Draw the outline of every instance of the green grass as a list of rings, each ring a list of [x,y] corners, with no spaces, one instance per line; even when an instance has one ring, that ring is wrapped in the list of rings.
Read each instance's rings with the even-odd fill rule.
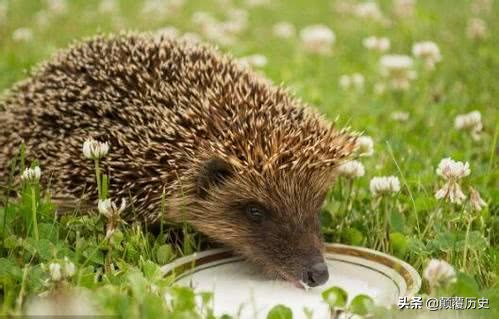
[[[268,57],[268,64],[260,70],[276,83],[289,87],[302,99],[320,109],[325,115],[372,137],[375,143],[375,155],[361,158],[367,174],[350,182],[342,178],[331,192],[322,212],[323,230],[327,241],[364,246],[384,250],[408,262],[421,272],[431,258],[445,259],[459,271],[458,285],[445,293],[498,297],[499,191],[498,149],[499,49],[499,5],[495,3],[491,12],[472,13],[469,1],[441,0],[419,0],[413,17],[397,18],[391,12],[391,1],[379,1],[384,14],[392,23],[388,25],[334,12],[331,0],[278,0],[265,7],[248,8],[249,18],[247,29],[238,35],[235,43],[221,49],[238,57],[258,53]],[[194,293],[188,289],[170,287],[170,279],[161,277],[158,266],[203,247],[204,239],[186,226],[182,228],[166,226],[158,236],[137,225],[122,225],[109,241],[105,240],[105,219],[94,211],[84,217],[79,211],[59,219],[43,184],[34,188],[39,240],[34,240],[32,187],[25,185],[16,189],[19,195],[15,200],[0,194],[0,314],[20,314],[29,296],[46,291],[58,291],[77,286],[92,294],[100,309],[126,317],[140,316],[154,318],[168,314],[174,317],[210,316],[210,306],[196,310]],[[45,7],[44,1],[25,0],[1,1],[10,3],[5,19],[0,17],[0,89],[6,89],[27,76],[27,70],[47,58],[57,49],[85,36],[122,30],[153,30],[172,25],[182,32],[200,32],[189,17],[200,9],[222,19],[227,9],[216,1],[187,1],[179,11],[164,16],[152,17],[141,14],[142,1],[121,0],[119,13],[101,14],[95,9],[99,1],[70,0],[67,13],[50,17],[46,26],[37,25],[37,13]],[[405,93],[389,92],[376,94],[373,87],[384,80],[379,73],[379,54],[367,51],[362,45],[362,39],[370,35],[385,36],[391,39],[391,53],[410,54],[413,42],[428,40],[437,42],[443,59],[431,73],[417,65],[418,77]],[[471,211],[469,205],[456,205],[436,200],[434,194],[444,181],[434,172],[441,159],[449,156],[456,160],[470,162],[471,175],[463,179],[463,191],[472,185],[489,205],[479,212]],[[292,22],[298,30],[308,25],[320,23],[330,26],[337,36],[332,55],[322,56],[303,52],[298,36],[282,41],[271,34],[272,24],[281,21]],[[480,141],[474,141],[467,133],[454,129],[454,116],[474,110],[481,111],[484,129]],[[401,182],[401,193],[379,200],[369,193],[369,182],[372,176],[397,175]],[[62,282],[45,281],[49,276],[47,265],[66,256],[77,266],[77,274]],[[480,41],[468,39],[466,35],[467,20],[475,15],[487,22],[488,38]],[[355,72],[363,73],[366,87],[361,92],[341,89],[338,77]],[[33,30],[33,40],[18,43],[12,39],[13,30],[27,26]],[[409,112],[410,118],[403,123],[392,120],[390,114],[396,111]],[[165,305],[162,295],[171,294],[175,302]],[[0,193],[10,193],[10,184],[0,185]],[[202,295],[205,305],[210,305],[210,295]],[[244,9],[243,1],[228,1]],[[386,229],[381,221],[388,217]],[[422,292],[429,293],[426,283]]]

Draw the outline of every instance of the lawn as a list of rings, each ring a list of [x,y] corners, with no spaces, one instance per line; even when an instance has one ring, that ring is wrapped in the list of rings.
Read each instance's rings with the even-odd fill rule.
[[[420,293],[425,296],[489,297],[490,310],[481,314],[488,319],[497,315],[499,299],[499,203],[498,136],[499,62],[499,4],[491,0],[344,1],[306,0],[210,0],[115,0],[0,0],[0,89],[6,89],[29,75],[28,71],[60,49],[87,36],[124,30],[146,31],[187,37],[213,43],[278,84],[282,84],[326,116],[365,135],[357,160],[341,170],[342,175],[330,192],[321,212],[322,228],[326,241],[369,247],[389,253],[413,265],[426,278]],[[96,310],[125,317],[164,318],[212,317],[210,294],[171,286],[171,278],[162,277],[159,266],[207,246],[206,239],[186,225],[166,225],[159,234],[153,234],[137,224],[120,224],[109,238],[105,237],[106,217],[95,210],[56,217],[57,206],[50,201],[49,185],[39,185],[34,177],[12,189],[12,181],[0,181],[0,316],[37,312],[40,307],[50,307],[55,297],[70,309],[84,313]],[[432,259],[448,262],[452,276],[432,282],[427,273],[435,270],[428,266]],[[289,318],[285,310],[280,308],[269,316],[273,318]],[[25,168],[21,149],[15,164]],[[394,176],[393,183],[376,179],[383,176]],[[38,223],[35,234],[33,224],[35,214]],[[43,303],[36,295],[48,296]]]

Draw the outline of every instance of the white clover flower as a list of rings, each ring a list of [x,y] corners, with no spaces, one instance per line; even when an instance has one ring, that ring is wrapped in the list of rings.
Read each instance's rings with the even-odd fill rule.
[[[454,282],[456,279],[456,273],[453,267],[446,262],[442,260],[432,259],[424,270],[423,275],[425,279],[429,282],[430,288],[436,287],[450,283]]]
[[[391,113],[390,118],[395,121],[401,122],[405,122],[409,119],[410,115],[408,112],[398,111]]]
[[[220,28],[226,33],[229,35],[234,36],[243,31],[246,27],[246,22],[233,20],[229,20],[219,24],[219,28]]]
[[[99,6],[98,7],[98,11],[103,14],[105,14],[117,12],[119,8],[119,4],[117,0],[100,0]]]
[[[301,30],[300,36],[304,49],[309,52],[325,55],[330,54],[336,39],[334,32],[326,25],[310,25]]]
[[[373,177],[370,182],[370,191],[374,196],[378,196],[391,193],[395,193],[400,191],[400,182],[398,178],[394,176],[385,176],[381,177]]]
[[[180,8],[185,4],[185,0],[145,0],[142,9],[142,14],[149,16],[161,17],[169,14],[173,14],[177,13]]]
[[[176,38],[179,36],[179,30],[174,27],[169,26],[157,30],[155,33],[156,37],[159,38],[164,38],[166,39],[173,38],[171,39]]]
[[[53,282],[58,282],[62,280],[66,280],[71,278],[76,272],[76,267],[73,262],[72,262],[65,256],[63,262],[53,262],[49,264],[48,269],[43,265],[41,266],[45,269],[47,269],[50,276],[50,280]]]
[[[33,33],[32,29],[28,28],[17,28],[12,34],[12,40],[16,42],[28,42],[32,41],[33,37]]]
[[[110,218],[114,216],[118,216],[123,212],[126,207],[126,201],[124,198],[121,200],[121,204],[119,208],[118,208],[116,204],[109,199],[101,200],[98,201],[98,209],[100,213],[108,218]]]
[[[203,34],[206,38],[219,44],[224,46],[233,45],[236,41],[236,37],[230,32],[228,30],[227,26],[223,23],[216,23],[218,24],[208,25],[202,30]]]
[[[63,273],[65,278],[69,278],[73,276],[76,272],[76,267],[73,262],[72,262],[66,257],[64,257]]]
[[[258,54],[253,54],[255,55],[251,55],[240,58],[237,61],[241,66],[246,67],[251,67],[260,68],[264,67],[267,63],[267,59],[264,55]]]
[[[468,20],[467,31],[467,35],[470,39],[475,40],[481,40],[485,39],[488,35],[488,30],[487,25],[485,21],[479,18],[472,18]]]
[[[1,2],[0,3],[0,25],[7,17],[8,7],[8,3],[7,1],[3,1]]]
[[[235,35],[232,31],[235,28],[229,24],[231,23],[223,22],[207,26],[205,30],[204,29],[204,34],[208,39],[217,43],[224,46],[233,45],[237,41],[237,37]]]
[[[51,279],[53,282],[57,282],[61,280],[63,276],[62,277],[62,272],[61,270],[62,268],[60,264],[58,263],[50,263],[48,269],[49,267],[49,272]]]
[[[401,17],[408,17],[413,15],[416,3],[416,0],[395,0],[393,4],[393,11],[396,16]]]
[[[101,214],[107,217],[110,217],[112,214],[112,203],[111,199],[107,199],[103,200],[99,199],[98,204],[98,209]]]
[[[170,0],[166,1],[166,9],[167,13],[175,13],[179,11],[185,4],[186,0]]]
[[[201,42],[202,42],[201,36],[196,33],[191,32],[187,32],[183,34],[180,37],[181,40],[191,44],[197,44]]]
[[[345,74],[340,76],[339,81],[340,87],[344,89],[349,89],[351,86],[351,80],[349,75],[348,75]]]
[[[381,82],[377,82],[379,83],[375,83],[373,90],[376,95],[381,95],[385,93],[386,89],[386,84]]]
[[[476,211],[481,211],[487,204],[481,197],[478,191],[476,191],[473,187],[469,187],[470,193],[470,203],[472,208]]]
[[[385,52],[390,49],[390,41],[387,37],[383,37],[369,36],[371,37],[364,38],[362,42],[364,47],[368,49],[369,50],[380,52]]]
[[[454,124],[455,128],[459,130],[470,131],[471,135],[474,140],[480,140],[480,134],[483,128],[482,121],[481,113],[478,111],[473,111],[466,114],[461,114],[456,116]]]
[[[354,12],[355,8],[355,4],[353,3],[349,0],[338,0],[334,2],[334,9],[337,13],[342,14],[350,14]]]
[[[236,41],[236,35],[246,29],[248,17],[247,11],[238,9],[232,9],[227,12],[228,19],[225,21],[218,21],[208,13],[200,11],[194,13],[192,17],[192,22],[200,27],[203,35],[210,40],[225,46],[234,44]]]
[[[383,14],[379,6],[376,2],[372,1],[364,1],[366,2],[358,3],[354,8],[354,14],[359,17],[362,18],[375,20],[379,21],[383,20]]]
[[[125,210],[126,206],[126,200],[122,198],[120,207],[117,207],[117,205],[109,199],[103,200],[98,200],[98,210],[100,214],[104,215],[107,219],[106,230],[106,234],[105,238],[108,240],[118,227],[122,220],[120,214]]]
[[[288,39],[294,37],[296,33],[296,30],[294,25],[288,22],[279,22],[274,25],[272,31],[273,29],[273,35],[279,38],[286,39]]]
[[[46,6],[49,12],[60,15],[67,13],[68,9],[68,4],[66,0],[45,0]]]
[[[248,13],[246,10],[240,9],[232,9],[227,11],[227,20],[224,24],[226,29],[230,32],[234,34],[239,33],[243,31],[247,28],[248,20]]]
[[[91,138],[85,141],[82,148],[83,153],[86,158],[96,160],[100,159],[106,156],[109,150],[109,146],[107,142],[99,142]]]
[[[372,138],[368,136],[361,136],[357,138],[355,148],[356,153],[358,153],[360,157],[361,156],[372,156],[374,152],[374,143]]]
[[[429,41],[424,41],[422,42],[418,42],[414,44],[412,48],[412,52],[415,57],[420,59],[424,61],[426,68],[430,70],[434,69],[436,63],[441,62],[441,54],[439,48],[435,42]]]
[[[340,175],[349,178],[361,177],[365,175],[365,170],[363,165],[361,162],[354,160],[350,161],[345,162],[338,166],[337,170]]]
[[[413,69],[413,59],[406,55],[385,55],[380,59],[381,70],[381,74],[385,77],[389,79],[392,88],[398,90],[407,90],[410,86],[410,81],[416,77],[416,73]]]
[[[26,168],[21,177],[23,181],[25,181],[29,183],[35,183],[39,181],[41,176],[41,170],[39,166],[35,166],[34,168]]]
[[[250,7],[268,6],[270,4],[270,0],[245,0],[245,4]]]
[[[197,11],[195,12],[194,12],[191,18],[191,22],[196,25],[202,28],[207,27],[205,26],[213,24],[217,23],[216,19],[209,13],[204,11]]]
[[[232,5],[232,0],[216,0],[214,1],[219,7],[223,8],[226,8]]]
[[[475,14],[487,14],[491,12],[492,10],[493,4],[493,0],[473,0],[470,5],[472,13]]]
[[[412,58],[406,55],[386,55],[381,58],[381,65],[385,68],[389,70],[405,70],[410,68],[413,66],[413,62]]]
[[[341,75],[339,80],[340,86],[344,89],[348,89],[353,88],[357,90],[361,90],[364,88],[364,84],[365,80],[363,75],[359,73],[354,73],[350,75]]]
[[[238,8],[233,8],[229,10],[226,13],[228,20],[233,21],[242,21],[246,22],[248,19],[248,11]]]
[[[436,171],[437,174],[442,177],[446,180],[458,180],[469,175],[471,172],[469,168],[469,163],[467,162],[464,163],[460,161],[455,161],[450,158],[444,158],[440,162]]]
[[[35,19],[36,25],[43,28],[49,25],[51,21],[50,20],[52,17],[50,13],[48,11],[44,10],[39,10],[35,15]]]
[[[449,181],[444,184],[442,188],[438,190],[435,194],[435,198],[439,200],[445,199],[452,203],[459,204],[461,204],[466,198],[466,197],[458,183],[454,181]]]
[[[352,82],[355,88],[360,89],[361,89],[364,87],[365,79],[363,75],[359,73],[353,73],[351,76]]]
[[[478,125],[480,128],[482,127],[481,114],[479,111],[472,111],[472,112],[456,116],[455,121],[455,128],[459,130],[470,130],[475,129]]]
[[[441,189],[437,190],[435,196],[438,200],[443,199],[450,201],[452,203],[461,204],[466,197],[462,191],[461,187],[459,184],[459,180],[469,175],[470,174],[469,163],[467,162],[464,163],[455,161],[450,158],[445,158],[440,161],[438,168],[436,170],[437,175],[441,176],[446,182]]]

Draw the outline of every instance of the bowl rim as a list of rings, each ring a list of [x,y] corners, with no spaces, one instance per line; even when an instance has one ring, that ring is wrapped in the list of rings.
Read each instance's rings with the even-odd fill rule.
[[[422,280],[418,272],[409,264],[393,256],[369,248],[333,243],[326,243],[324,252],[327,258],[331,258],[343,256],[364,259],[374,263],[382,265],[395,272],[403,279],[406,285],[405,292],[402,292],[400,297],[411,297],[418,293],[421,287]],[[173,283],[179,280],[185,276],[200,270],[206,265],[217,261],[224,262],[229,259],[234,262],[244,260],[242,256],[237,255],[234,251],[228,248],[217,248],[194,253],[177,259],[172,262],[161,267],[164,276],[175,275]],[[395,280],[383,271],[377,270],[393,280]],[[394,281],[396,285],[400,288],[400,285]]]
[[[384,266],[394,271],[399,275],[400,275],[407,285],[405,293],[401,294],[401,297],[411,297],[417,294],[421,288],[422,280],[415,268],[403,260],[379,251],[364,247],[332,243],[327,243],[325,246],[325,252],[328,254],[340,255],[360,258],[365,259]]]

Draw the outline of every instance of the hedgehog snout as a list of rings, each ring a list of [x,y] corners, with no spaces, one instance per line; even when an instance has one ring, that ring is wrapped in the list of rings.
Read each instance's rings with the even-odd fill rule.
[[[329,278],[329,273],[327,265],[322,257],[321,258],[322,260],[315,262],[308,267],[303,271],[302,277],[302,281],[310,287],[315,287],[323,284],[327,282]]]

